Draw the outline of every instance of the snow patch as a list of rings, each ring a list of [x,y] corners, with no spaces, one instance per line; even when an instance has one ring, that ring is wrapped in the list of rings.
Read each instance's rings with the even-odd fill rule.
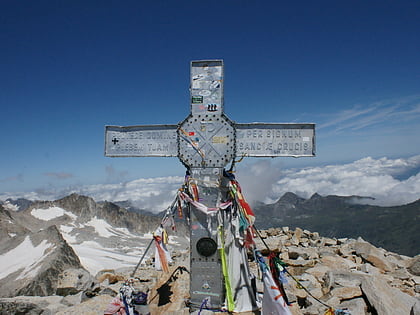
[[[69,234],[73,231],[74,227],[65,225],[60,225],[60,231],[63,237],[69,244],[74,243],[76,243],[77,239],[73,236]]]
[[[22,279],[30,277],[34,277],[37,273],[40,267],[40,263],[48,254],[44,254],[48,250],[54,246],[46,240],[44,240],[37,246],[33,246],[32,242],[28,236],[15,248],[0,256],[0,280],[15,272],[23,268],[24,270],[22,271],[17,279]]]
[[[76,215],[59,207],[48,207],[50,208],[42,209],[34,209],[31,211],[31,215],[41,220],[47,221],[66,215],[72,218],[72,219],[76,219],[77,217]]]
[[[96,232],[102,237],[106,237],[115,236],[115,234],[111,232],[111,231],[113,227],[104,220],[103,219],[99,219],[96,217],[95,217],[85,224],[88,226],[90,226],[94,227]]]
[[[3,205],[3,207],[7,210],[9,210],[17,212],[19,209],[19,207],[18,206],[11,203],[7,199]]]
[[[139,253],[138,249],[134,250],[130,253],[121,254],[116,252],[115,248],[107,248],[102,246],[96,242],[92,241],[86,241],[80,244],[73,244],[71,245],[77,254],[83,266],[93,275],[97,274],[100,270],[107,269],[117,269],[123,267],[132,267],[136,265],[139,260]]]

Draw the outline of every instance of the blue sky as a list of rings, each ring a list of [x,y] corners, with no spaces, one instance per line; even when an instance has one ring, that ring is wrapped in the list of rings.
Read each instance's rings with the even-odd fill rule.
[[[39,191],[84,185],[117,183],[141,178],[184,175],[184,168],[176,158],[108,158],[104,156],[104,125],[171,124],[181,122],[189,113],[189,64],[191,60],[210,59],[223,59],[225,64],[225,112],[235,122],[312,122],[317,124],[317,156],[313,158],[278,158],[271,166],[278,168],[310,167],[350,163],[363,158],[407,158],[420,154],[420,71],[419,55],[420,3],[416,1],[222,1],[215,2],[185,1],[0,1],[0,97],[1,117],[0,192]],[[249,158],[244,164],[261,163]],[[411,169],[418,171],[418,164]]]

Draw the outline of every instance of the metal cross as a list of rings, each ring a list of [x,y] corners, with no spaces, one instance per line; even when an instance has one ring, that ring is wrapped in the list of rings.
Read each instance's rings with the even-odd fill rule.
[[[226,190],[222,180],[224,167],[237,157],[247,156],[254,157],[275,157],[284,156],[299,157],[315,155],[315,124],[273,123],[234,123],[223,112],[224,103],[223,98],[224,68],[222,60],[191,61],[190,96],[190,115],[177,125],[144,125],[123,127],[119,126],[105,126],[105,155],[111,157],[178,157],[187,168],[192,178],[196,180],[200,193],[200,202],[210,207],[216,207],[225,196]],[[213,308],[220,308],[224,301],[224,290],[220,259],[214,245],[219,243],[217,232],[218,225],[217,218],[207,216],[191,205],[190,220],[190,261],[191,265],[190,296],[192,305],[199,306],[204,299],[208,297]]]

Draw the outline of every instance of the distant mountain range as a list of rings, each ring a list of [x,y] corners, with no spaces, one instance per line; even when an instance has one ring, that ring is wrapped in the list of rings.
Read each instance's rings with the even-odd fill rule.
[[[152,234],[161,223],[161,218],[151,215],[144,215],[128,211],[113,203],[107,202],[96,203],[92,198],[76,194],[72,194],[61,199],[53,201],[6,200],[0,207],[0,297],[11,297],[17,295],[53,295],[57,288],[57,277],[65,270],[70,268],[77,269],[85,268],[92,276],[102,269],[115,268],[133,268],[152,239]],[[186,231],[183,225],[178,225],[180,235],[171,236],[171,246],[176,249],[188,249],[188,242],[184,236]],[[153,253],[149,252],[146,259],[150,258]]]
[[[291,228],[298,227],[312,231],[316,231],[325,236],[338,238],[343,237],[349,237],[356,238],[360,236],[375,245],[404,255],[414,256],[420,253],[420,200],[404,205],[388,207],[376,206],[367,204],[373,198],[356,196],[322,196],[316,193],[309,199],[302,198],[293,193],[289,192],[280,197],[278,201],[272,204],[257,203],[253,208],[256,215],[256,228],[261,229],[267,229],[271,227],[282,227],[287,226]],[[94,206],[92,199],[74,194],[53,202],[54,204],[77,213],[82,209],[98,208],[98,216],[102,217],[114,226],[126,227],[139,233],[150,232],[151,226],[155,226],[162,214],[154,214],[144,209],[138,209],[128,201],[108,202],[100,202]],[[34,202],[25,199],[9,200],[4,203],[5,207],[14,208],[15,211],[22,211],[29,207],[34,208]],[[142,223],[134,223],[137,217],[140,214]],[[37,206],[41,206],[40,202],[35,202]],[[86,215],[92,215],[88,209]],[[181,225],[181,229],[185,228]]]
[[[369,198],[354,196],[321,196],[315,193],[310,199],[304,199],[290,192],[285,194],[276,202],[272,204],[264,204],[260,203],[253,207],[256,215],[256,227],[262,229],[286,226],[293,228],[298,227],[312,231],[316,231],[325,236],[338,238],[343,237],[349,237],[356,238],[360,236],[376,246],[405,255],[414,256],[420,253],[420,199],[412,203],[400,206],[384,207],[364,204]]]

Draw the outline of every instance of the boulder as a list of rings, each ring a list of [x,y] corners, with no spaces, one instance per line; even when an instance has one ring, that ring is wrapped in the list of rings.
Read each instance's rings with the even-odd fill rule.
[[[337,240],[332,238],[328,238],[324,237],[323,239],[322,237],[322,242],[324,246],[332,246],[337,245]]]
[[[24,314],[35,315],[42,314],[43,312],[43,308],[42,308],[38,305],[30,302],[24,301],[1,301],[0,299],[0,314]]]
[[[411,274],[416,276],[420,276],[420,255],[418,255],[411,260],[409,265],[407,269]]]
[[[123,281],[124,279],[125,278],[121,275],[117,275],[113,273],[109,272],[105,273],[104,273],[98,276],[97,277],[98,282],[101,283],[105,282],[108,284],[114,284],[120,281]]]
[[[418,299],[412,307],[410,311],[410,315],[416,315],[420,314],[420,300]]]
[[[360,287],[363,275],[355,272],[339,271],[332,271],[330,276],[333,280],[333,282],[332,286],[335,287],[339,286],[340,287]]]
[[[341,300],[347,300],[362,296],[362,292],[360,287],[337,287],[339,288],[334,288],[334,289],[330,291],[330,294],[337,297]]]
[[[323,284],[324,282],[323,278],[324,278],[325,275],[330,269],[327,267],[319,264],[315,266],[306,270],[306,273],[313,275],[317,279],[319,283]]]
[[[296,259],[300,257],[301,258],[306,260],[307,259],[314,259],[318,258],[318,254],[315,248],[306,248],[294,246],[292,246],[288,248],[288,254],[290,259]]]
[[[108,295],[99,295],[87,300],[80,304],[75,305],[68,307],[58,312],[54,315],[72,315],[76,314],[91,315],[103,314],[106,308],[113,298]]]
[[[377,314],[386,315],[395,315],[397,309],[399,314],[409,314],[412,308],[417,301],[417,299],[409,295],[404,293],[399,290],[388,285],[386,281],[381,276],[366,276],[362,278],[361,289],[371,305],[375,308]]]
[[[369,243],[363,241],[359,241],[352,244],[353,247],[357,255],[362,257],[362,258],[370,263],[374,266],[386,272],[389,272],[395,270],[395,265],[390,261],[386,258],[382,251],[377,248]]]
[[[292,237],[291,241],[293,245],[299,245],[301,238],[303,234],[303,230],[302,229],[297,227],[295,230],[295,231]]]
[[[326,256],[321,258],[321,263],[325,266],[329,267],[332,270],[346,270],[355,269],[357,268],[357,264],[350,260],[343,258],[339,256]]]
[[[351,315],[366,315],[371,313],[368,313],[368,308],[362,297],[359,298],[356,298],[342,302],[338,305],[336,307],[340,309],[345,309],[349,311]]]
[[[61,303],[63,298],[59,296],[38,297],[32,296],[17,296],[19,297],[7,298],[0,298],[0,314],[4,315],[15,314],[21,314],[36,315],[41,314],[43,315],[56,314],[57,312],[66,308],[66,306]]]
[[[64,296],[76,294],[84,290],[92,288],[95,286],[95,282],[92,276],[84,269],[78,268],[80,269],[71,268],[64,271],[59,275],[56,293],[58,295]]]

